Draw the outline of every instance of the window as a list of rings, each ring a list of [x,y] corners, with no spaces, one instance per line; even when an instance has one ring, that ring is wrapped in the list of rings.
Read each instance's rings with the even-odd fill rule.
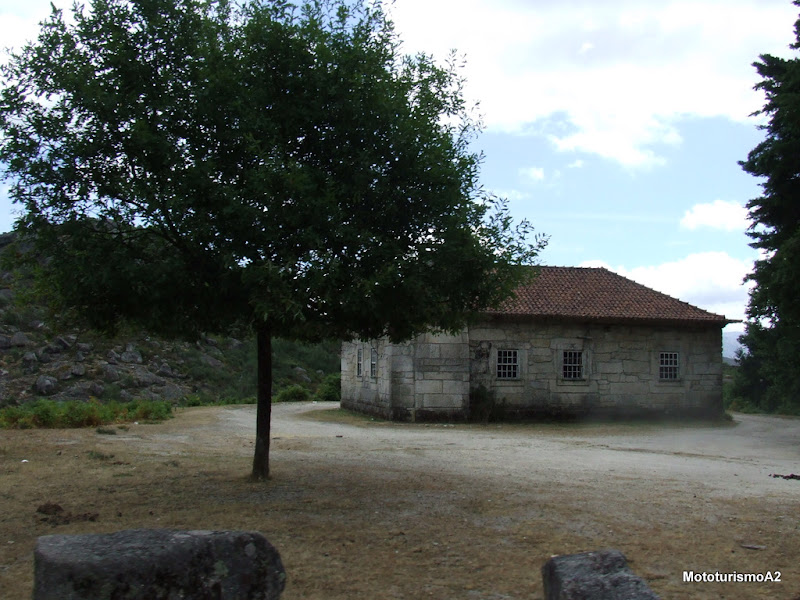
[[[583,379],[583,351],[563,351],[562,372],[563,379],[574,380]]]
[[[363,377],[363,349],[358,347],[357,354],[357,377]]]
[[[377,377],[377,371],[378,353],[376,349],[372,347],[371,351],[370,368],[370,377]]]
[[[659,379],[664,380],[679,380],[679,356],[677,352],[661,352],[659,360]]]
[[[498,379],[514,379],[519,377],[519,367],[518,350],[497,350],[496,375]]]

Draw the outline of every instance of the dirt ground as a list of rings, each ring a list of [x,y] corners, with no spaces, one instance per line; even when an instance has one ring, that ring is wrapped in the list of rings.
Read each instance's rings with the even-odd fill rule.
[[[0,599],[31,598],[33,566],[32,551],[38,535],[118,531],[131,528],[225,529],[259,530],[279,549],[289,576],[284,599],[371,599],[418,598],[494,600],[543,598],[540,566],[552,555],[613,547],[624,551],[632,567],[662,598],[741,599],[800,599],[800,480],[770,477],[800,473],[800,419],[738,415],[731,425],[642,424],[434,425],[386,423],[344,414],[331,404],[278,404],[273,409],[272,479],[264,484],[248,481],[256,410],[250,406],[181,409],[168,423],[114,428],[115,436],[93,430],[0,431]],[[684,582],[684,570],[701,574],[770,574],[781,581],[760,583]]]

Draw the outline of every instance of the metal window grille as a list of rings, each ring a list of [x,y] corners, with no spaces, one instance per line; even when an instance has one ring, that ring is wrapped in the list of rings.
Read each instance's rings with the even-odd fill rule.
[[[659,369],[659,378],[663,380],[675,380],[679,379],[679,354],[676,352],[660,352]]]
[[[583,376],[583,368],[582,351],[564,351],[563,356],[562,373],[564,379],[581,379]]]
[[[509,379],[518,378],[519,374],[518,351],[516,350],[498,350],[497,355],[497,379]]]
[[[370,368],[370,377],[377,377],[377,371],[378,353],[376,349],[372,347],[371,351]]]
[[[363,349],[359,348],[357,351],[357,377],[362,377],[363,373]]]

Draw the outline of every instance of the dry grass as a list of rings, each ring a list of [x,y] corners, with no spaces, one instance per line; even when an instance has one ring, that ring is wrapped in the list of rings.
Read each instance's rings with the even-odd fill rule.
[[[610,482],[607,487],[577,480],[558,486],[529,487],[478,472],[472,477],[458,476],[435,468],[411,471],[384,458],[338,452],[329,441],[292,437],[273,441],[273,479],[265,484],[248,481],[251,441],[215,431],[220,408],[185,409],[169,423],[139,426],[115,435],[99,435],[93,430],[3,431],[0,438],[0,598],[31,598],[33,570],[32,551],[38,535],[118,531],[130,528],[229,529],[260,530],[280,550],[289,577],[284,599],[324,599],[459,598],[492,600],[542,598],[540,567],[550,555],[615,546],[627,554],[633,567],[663,598],[792,599],[800,596],[798,504],[760,499],[733,501],[698,497],[692,489],[656,488],[640,480]],[[782,570],[782,584],[683,584],[681,574],[686,569],[744,573]],[[46,503],[59,504],[68,518],[54,520],[36,509]],[[763,550],[744,550],[743,542],[767,547]],[[332,417],[353,424],[352,417],[338,413]],[[150,443],[152,432],[160,433],[159,443]]]

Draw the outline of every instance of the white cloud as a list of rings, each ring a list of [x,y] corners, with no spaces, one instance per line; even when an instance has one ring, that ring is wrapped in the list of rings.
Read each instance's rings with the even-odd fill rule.
[[[736,202],[724,201],[718,199],[711,203],[696,204],[686,211],[680,222],[682,228],[693,230],[703,227],[728,231],[744,231],[749,227],[748,213],[747,209]]]
[[[0,48],[4,51],[8,48],[20,49],[25,43],[33,40],[37,37],[39,30],[39,23],[45,20],[51,13],[50,0],[29,0],[22,2],[15,0],[0,0]],[[69,0],[53,0],[53,5],[63,10],[68,22],[72,4]]]
[[[568,168],[582,168],[585,164],[583,160],[579,159],[577,159],[571,163],[566,167]]]
[[[517,201],[524,200],[530,198],[530,194],[514,189],[503,190],[497,189],[491,192],[500,198],[505,198],[512,201]]]
[[[533,181],[542,181],[545,177],[545,173],[543,168],[539,167],[530,167],[526,168],[519,169],[519,174]]]
[[[560,113],[571,131],[545,133],[559,151],[592,153],[632,168],[646,168],[665,164],[659,147],[681,142],[676,125],[682,118],[719,116],[742,122],[763,104],[763,94],[752,89],[758,78],[751,64],[762,52],[788,56],[788,45],[794,40],[793,25],[798,13],[789,0],[607,0],[573,0],[566,2],[510,0],[403,0],[388,7],[407,53],[430,52],[443,61],[453,48],[466,56],[467,99],[478,102],[489,130],[526,134],[541,133],[532,126]],[[49,0],[0,0],[0,37],[4,46],[16,46],[35,36],[38,22],[49,14]],[[57,7],[70,8],[70,0],[55,0]]]
[[[749,123],[749,115],[763,105],[763,94],[752,89],[759,79],[751,64],[762,53],[790,56],[788,46],[794,40],[793,27],[797,9],[787,0],[730,0],[722,4],[716,0],[574,0],[570,2],[523,2],[519,0],[403,0],[390,8],[407,51],[425,50],[443,58],[452,47],[467,55],[467,92],[472,100],[479,100],[489,130],[532,134],[531,125],[561,113],[573,131],[549,134],[559,150],[593,153],[633,168],[658,166],[665,161],[659,153],[661,145],[681,143],[675,124],[686,117],[721,117]]]
[[[752,269],[752,261],[736,259],[724,252],[705,252],[691,254],[682,259],[657,265],[628,268],[621,265],[613,268],[602,260],[585,261],[579,266],[604,267],[649,287],[704,309],[734,319],[744,319],[750,286],[743,283],[744,278]]]

